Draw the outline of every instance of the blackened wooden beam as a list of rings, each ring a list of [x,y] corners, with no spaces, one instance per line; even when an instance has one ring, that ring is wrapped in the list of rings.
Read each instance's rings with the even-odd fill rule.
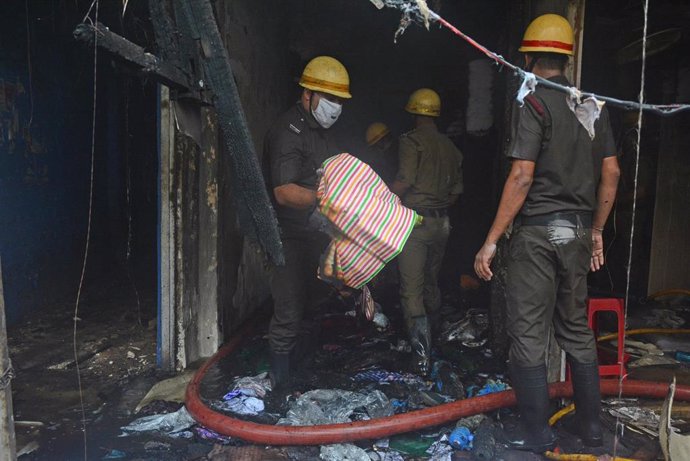
[[[173,88],[195,92],[200,89],[198,82],[191,82],[188,76],[177,67],[145,51],[144,48],[111,31],[101,23],[94,24],[80,23],[73,32],[75,39],[93,45],[95,33],[99,33],[97,41],[99,47],[126,61],[140,68],[142,72],[149,75],[157,81]]]
[[[270,201],[256,153],[248,127],[232,70],[228,53],[219,30],[210,0],[175,0],[175,5],[182,17],[177,17],[178,26],[182,32],[186,31],[179,22],[186,21],[187,32],[192,38],[197,39],[202,54],[201,59],[205,76],[214,95],[214,103],[218,116],[218,124],[221,130],[223,141],[230,158],[226,179],[231,181],[242,228],[245,234],[257,240],[266,253],[273,262],[280,265],[284,264],[284,256],[277,221]]]

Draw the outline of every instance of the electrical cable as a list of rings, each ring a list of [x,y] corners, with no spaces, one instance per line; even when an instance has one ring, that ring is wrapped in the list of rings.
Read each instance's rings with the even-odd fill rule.
[[[637,136],[635,150],[635,167],[633,183],[633,194],[627,267],[626,272],[625,307],[623,316],[625,329],[627,329],[627,317],[629,308],[630,280],[634,240],[638,182],[642,123],[645,93],[646,53],[648,30],[648,22],[649,0],[644,0],[644,6],[643,11],[644,19],[642,43],[642,51],[640,77],[640,89],[638,98],[639,102],[637,125]],[[614,459],[616,455],[623,427],[620,421],[620,415],[616,416],[616,428],[614,436]],[[619,400],[622,396],[623,382],[625,378],[625,360],[621,360],[619,364]],[[625,350],[626,334],[619,338],[619,346],[622,341],[623,350]]]
[[[30,139],[31,137],[31,130],[34,114],[33,84],[32,56],[31,53],[31,34],[29,10],[29,0],[25,0],[25,8],[27,35],[27,63],[29,90],[30,112],[29,120],[27,130]]]
[[[510,69],[521,78],[525,79],[528,75],[526,71],[508,61],[500,55],[490,50],[463,32],[432,10],[427,8],[422,12],[416,2],[408,0],[369,0],[376,4],[403,11],[403,16],[400,26],[396,32],[396,37],[402,34],[413,18],[419,23],[427,25],[429,21],[435,21],[445,27],[498,64]],[[659,115],[670,115],[690,110],[690,104],[667,104],[663,105],[653,104],[647,104],[642,101],[629,101],[582,91],[578,93],[581,98],[593,98],[627,110],[644,110]],[[572,88],[557,83],[535,75],[538,84],[568,94],[572,93]],[[643,43],[646,47],[646,37]]]
[[[82,426],[84,449],[84,461],[88,460],[86,420],[86,415],[83,395],[83,391],[77,347],[77,327],[79,308],[79,304],[87,265],[92,223],[93,199],[94,169],[97,102],[97,79],[98,33],[94,29],[94,54],[93,77],[93,100],[90,163],[89,190],[88,213],[83,262],[76,298],[73,319],[73,350],[78,384],[82,422]],[[94,23],[98,23],[99,4],[99,0],[94,0],[89,11],[85,17],[84,22],[88,17],[95,4]]]

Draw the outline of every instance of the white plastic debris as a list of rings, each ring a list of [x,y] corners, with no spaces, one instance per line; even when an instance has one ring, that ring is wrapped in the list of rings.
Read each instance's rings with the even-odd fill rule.
[[[177,411],[172,413],[148,416],[137,419],[128,425],[120,428],[125,432],[124,436],[130,433],[155,431],[172,436],[187,429],[196,424],[196,422],[188,412],[184,406]]]
[[[581,98],[582,96],[580,91],[576,88],[570,86],[569,92],[566,96],[566,101],[569,108],[575,115],[580,123],[587,131],[591,139],[595,139],[595,129],[594,125],[600,116],[603,107],[605,102],[597,100],[596,98],[591,96],[582,101]]]
[[[393,415],[393,406],[385,395],[379,389],[366,394],[334,389],[317,389],[303,394],[292,404],[285,417],[278,421],[278,425],[306,426],[311,425],[330,424],[350,422],[350,417],[357,408],[365,408],[368,417],[373,418]]]
[[[325,461],[370,461],[369,455],[362,449],[352,444],[335,444],[333,445],[322,446],[320,450],[320,458]]]
[[[524,72],[523,80],[517,94],[516,99],[521,107],[524,105],[524,98],[535,91],[537,82],[536,75],[529,72]]]

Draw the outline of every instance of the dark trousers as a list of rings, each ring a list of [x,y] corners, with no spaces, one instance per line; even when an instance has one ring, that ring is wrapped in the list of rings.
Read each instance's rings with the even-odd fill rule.
[[[578,225],[557,225],[532,226],[528,225],[517,227],[510,239],[507,266],[506,297],[507,307],[507,328],[511,343],[509,354],[511,362],[518,366],[530,367],[544,364],[550,327],[553,323],[556,341],[571,358],[583,363],[596,361],[596,347],[592,331],[588,328],[586,311],[587,279],[591,257],[591,230]]]
[[[414,317],[434,314],[438,311],[441,304],[441,294],[438,285],[438,276],[443,258],[450,230],[449,217],[424,217],[422,223],[414,228],[398,258],[398,263],[400,278],[400,292],[401,304],[405,320],[409,329]]]
[[[274,304],[274,313],[269,326],[269,344],[272,351],[279,353],[289,353],[293,348],[299,335],[305,308],[314,305],[320,295],[325,289],[325,284],[317,279],[317,271],[320,255],[328,241],[327,237],[305,231],[305,235],[299,238],[283,238],[283,248],[286,262],[284,266],[271,265],[270,270],[270,283]]]

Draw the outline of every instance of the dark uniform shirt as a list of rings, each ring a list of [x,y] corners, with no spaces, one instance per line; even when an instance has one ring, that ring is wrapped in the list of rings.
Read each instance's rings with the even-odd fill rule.
[[[459,195],[463,191],[462,172],[461,166],[463,157],[461,153],[448,137],[440,133],[434,125],[425,125],[400,136],[399,153],[399,167],[396,179],[401,182],[410,186],[403,198],[403,204],[409,208],[418,209],[422,208],[437,209],[449,207],[451,196]]]
[[[512,145],[508,152],[508,157],[536,162],[533,181],[520,214],[533,216],[565,211],[592,212],[597,207],[596,192],[600,178],[603,158],[616,155],[615,146],[608,113],[605,107],[595,125],[595,139],[591,139],[587,131],[568,107],[565,93],[539,86],[535,93],[527,98],[523,106],[514,108],[515,120],[513,124]],[[560,84],[570,85],[565,77],[558,76],[548,79]]]
[[[297,103],[277,119],[267,134],[264,146],[265,176],[270,195],[273,201],[283,236],[299,236],[308,230],[307,225],[310,210],[298,210],[276,204],[273,191],[275,187],[292,183],[314,190],[318,186],[317,170],[324,160],[339,152],[325,129],[321,128],[315,120],[306,113],[301,104]]]

